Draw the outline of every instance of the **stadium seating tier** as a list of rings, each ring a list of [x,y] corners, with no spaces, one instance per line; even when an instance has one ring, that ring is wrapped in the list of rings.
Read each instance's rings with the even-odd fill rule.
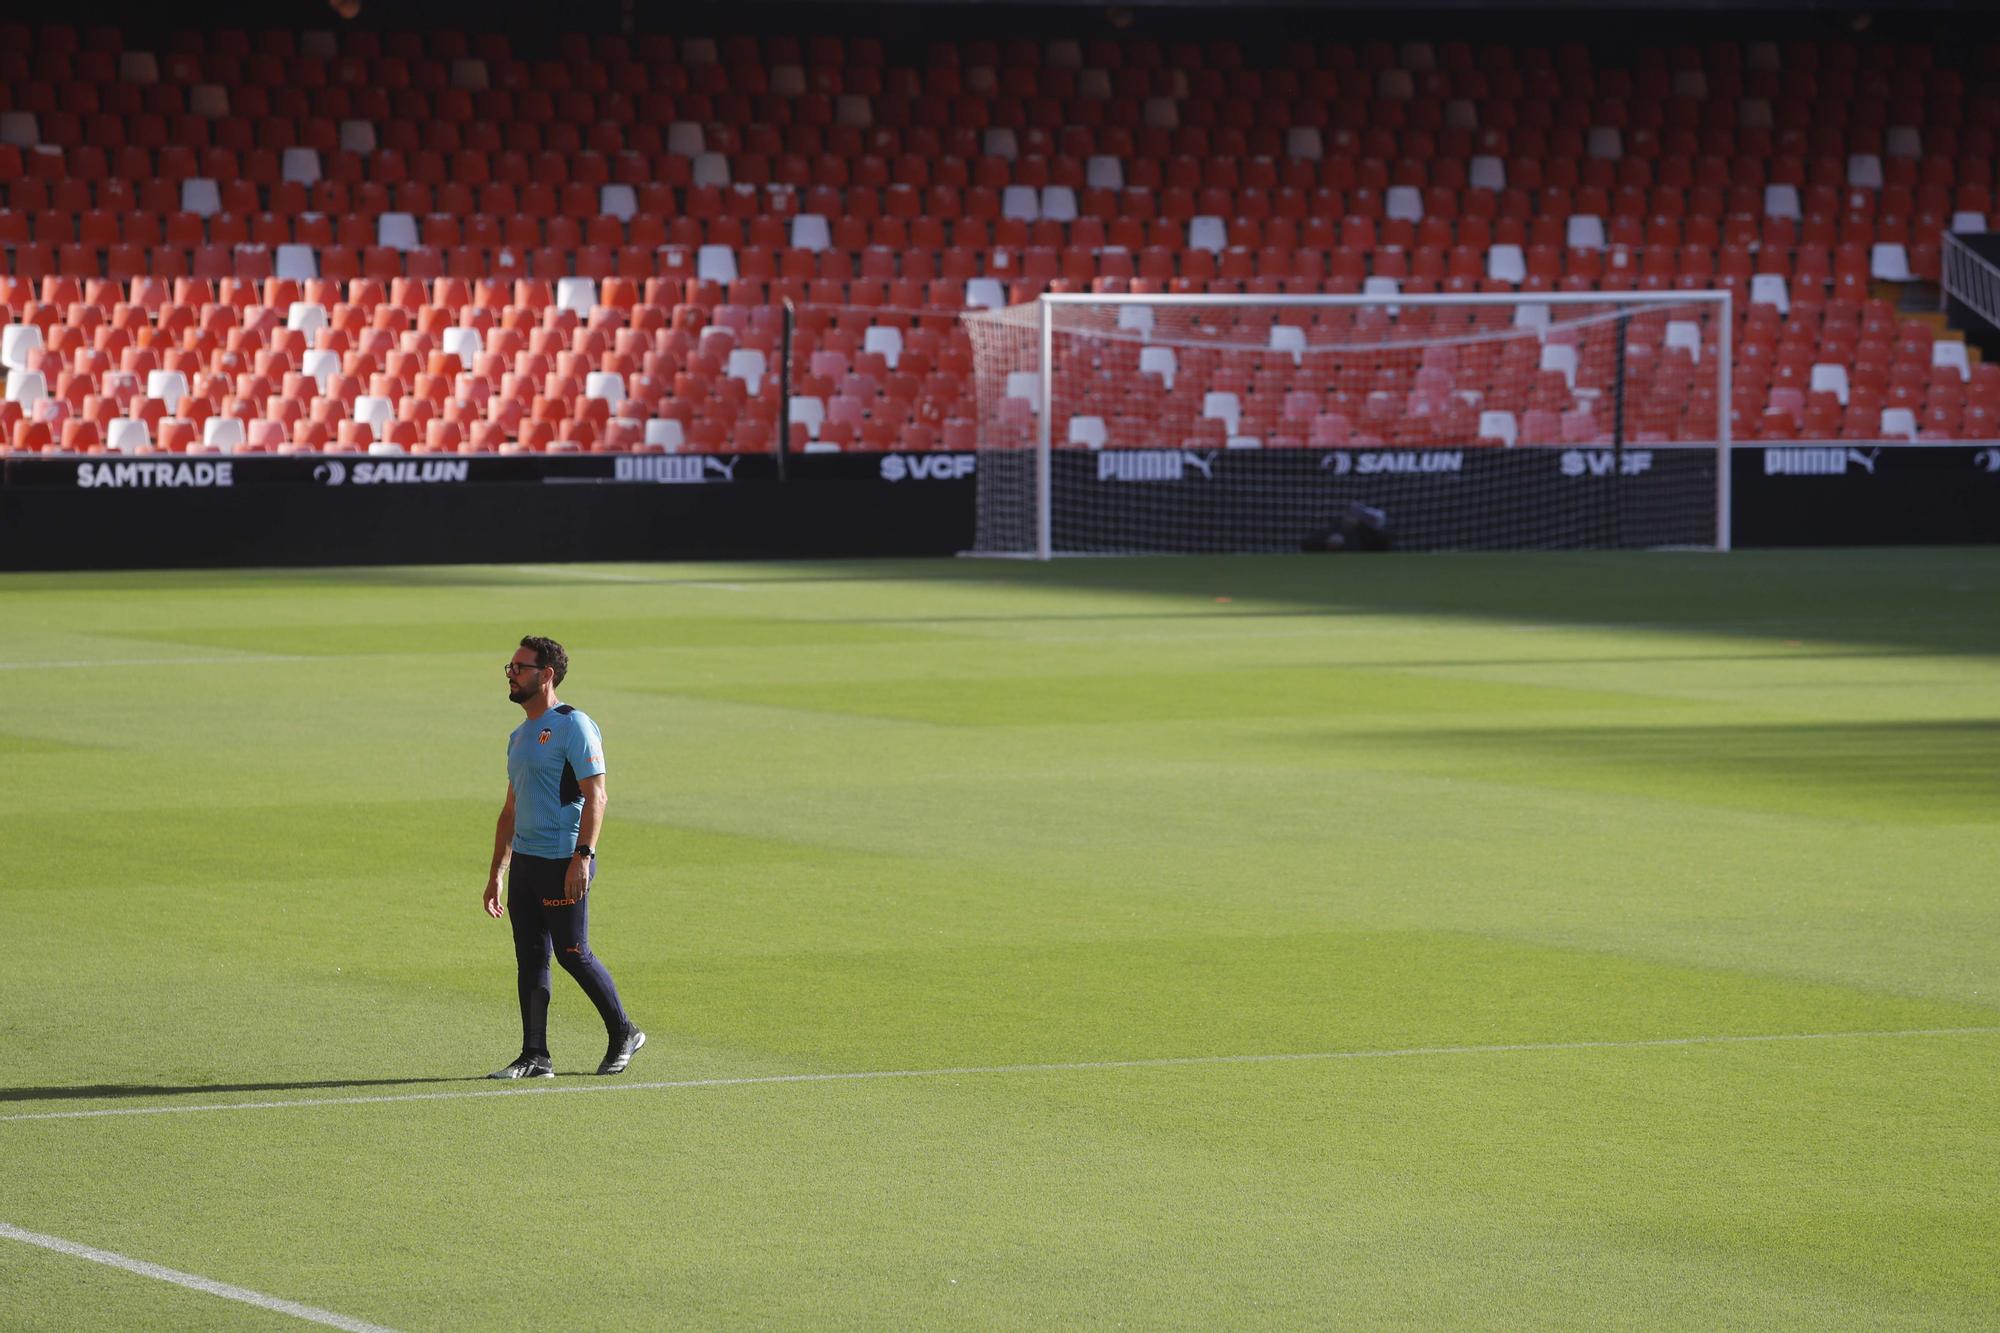
[[[932,42],[918,53],[869,38],[569,34],[530,54],[497,33],[180,30],[144,40],[107,27],[0,25],[0,360],[8,372],[0,435],[14,451],[770,450],[784,403],[800,448],[962,447],[980,432],[962,311],[1053,291],[1462,292],[1730,289],[1738,296],[1730,409],[1738,438],[1992,438],[1997,370],[1883,298],[1897,283],[1937,280],[1942,233],[2000,227],[1992,180],[2000,100],[1928,45],[1826,42],[1646,46],[1616,62],[1579,45],[1165,43],[1144,38]],[[1609,438],[1605,412],[1546,363],[1387,366],[1365,387],[1318,384],[1288,355],[1215,365],[1185,348],[1178,378],[1148,385],[1136,344],[1108,356],[1058,440],[1117,447],[1173,431],[1273,443],[1577,442]],[[1627,435],[1640,440],[1699,437],[1703,405],[1684,368],[1717,346],[1646,326],[1630,346]],[[790,382],[782,382],[780,303],[798,308]],[[1020,398],[1000,396],[988,427],[1019,431]]]

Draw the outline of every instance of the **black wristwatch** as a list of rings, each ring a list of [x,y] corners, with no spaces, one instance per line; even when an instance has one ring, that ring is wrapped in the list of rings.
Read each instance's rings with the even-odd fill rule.
[[[595,855],[594,849],[590,846],[586,844],[578,844],[575,849],[573,856],[581,856],[594,859]]]

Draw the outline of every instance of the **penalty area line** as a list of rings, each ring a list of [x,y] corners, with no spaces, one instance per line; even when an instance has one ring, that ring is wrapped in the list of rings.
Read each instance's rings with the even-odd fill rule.
[[[486,1098],[653,1091],[936,1078],[1179,1068],[1233,1065],[1299,1063],[1539,1053],[1961,1036],[2000,1034],[2000,1025],[1940,1028],[1768,1034],[1706,1035],[1644,1039],[1436,1046],[1293,1053],[1234,1054],[1114,1060],[731,1076],[640,1082],[594,1082],[434,1092],[107,1108],[0,1115],[0,1123],[462,1100]]]
[[[0,1222],[0,1239],[13,1240],[127,1272],[306,1321],[354,1333],[395,1333],[386,1327],[119,1254]]]

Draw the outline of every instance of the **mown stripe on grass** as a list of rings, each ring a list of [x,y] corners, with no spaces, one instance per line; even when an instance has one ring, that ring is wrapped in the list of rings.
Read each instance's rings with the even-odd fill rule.
[[[1244,1054],[952,1067],[906,1070],[843,1071],[724,1077],[629,1083],[573,1083],[546,1087],[504,1088],[348,1097],[286,1099],[254,1102],[107,1108],[3,1115],[0,1123],[11,1122],[379,1104],[599,1092],[625,1092],[910,1079],[1355,1060],[1605,1050],[1629,1050],[1740,1044],[1967,1036],[2000,1034],[2000,1025],[1914,1029],[1804,1033],[1708,1035],[1644,1039],[1441,1046],[1321,1052]]]
[[[284,663],[312,660],[305,656],[289,654],[236,654],[227,656],[85,659],[0,662],[0,671],[12,670],[87,669],[127,667],[192,666]]]

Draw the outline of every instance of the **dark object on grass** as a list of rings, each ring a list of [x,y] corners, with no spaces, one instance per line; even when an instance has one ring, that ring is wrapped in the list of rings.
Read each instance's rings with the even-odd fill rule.
[[[1361,552],[1386,551],[1392,548],[1393,536],[1386,511],[1357,501],[1343,507],[1331,527],[1310,531],[1301,540],[1301,550],[1308,552]]]

